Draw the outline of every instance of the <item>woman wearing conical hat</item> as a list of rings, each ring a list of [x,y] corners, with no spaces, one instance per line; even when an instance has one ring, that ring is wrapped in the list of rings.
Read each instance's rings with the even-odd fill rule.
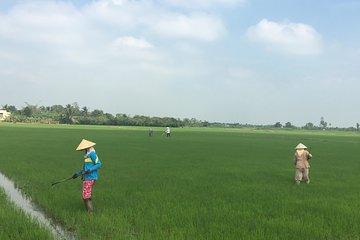
[[[294,157],[294,163],[296,168],[295,177],[296,184],[300,184],[303,178],[305,182],[308,184],[310,183],[309,172],[310,165],[309,164],[309,159],[312,158],[312,154],[311,154],[307,151],[307,147],[304,144],[300,143],[294,148],[296,149]]]
[[[75,151],[79,151],[83,150],[85,154],[84,157],[84,161],[83,168],[72,176],[74,179],[82,175],[83,184],[82,185],[82,197],[86,208],[88,212],[93,212],[93,207],[91,199],[92,191],[94,185],[98,178],[98,170],[101,166],[101,163],[95,151],[94,147],[96,143],[83,139]]]

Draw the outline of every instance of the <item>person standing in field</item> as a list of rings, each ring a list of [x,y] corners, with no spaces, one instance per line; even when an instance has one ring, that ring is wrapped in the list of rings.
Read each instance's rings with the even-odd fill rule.
[[[152,137],[153,135],[153,129],[151,127],[148,132],[149,137]]]
[[[304,179],[308,185],[310,183],[309,172],[310,165],[309,164],[309,159],[313,158],[312,157],[312,154],[310,154],[305,145],[301,143],[299,143],[295,148],[294,162],[296,170],[295,174],[295,178],[296,184],[298,184],[299,185],[303,178]]]
[[[101,163],[95,151],[94,147],[96,143],[83,139],[80,143],[76,150],[77,152],[83,150],[85,154],[84,159],[83,168],[79,171],[75,173],[72,177],[74,179],[82,175],[82,197],[86,208],[89,213],[93,212],[92,195],[92,190],[95,183],[98,179],[98,170],[101,166]]]
[[[166,137],[170,137],[170,127],[166,127],[165,133],[166,131]]]

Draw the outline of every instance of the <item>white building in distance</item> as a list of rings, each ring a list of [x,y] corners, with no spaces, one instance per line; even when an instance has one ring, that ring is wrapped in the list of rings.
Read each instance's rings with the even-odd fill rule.
[[[11,113],[6,111],[7,110],[4,110],[0,109],[0,121],[4,121],[5,119],[11,115]]]

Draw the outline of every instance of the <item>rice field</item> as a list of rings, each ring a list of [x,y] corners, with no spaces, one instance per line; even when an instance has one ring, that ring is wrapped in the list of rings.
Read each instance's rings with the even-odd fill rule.
[[[21,190],[27,193],[46,214],[80,239],[270,239],[360,239],[360,196],[358,175],[359,163],[360,137],[358,133],[289,131],[261,131],[250,129],[172,129],[172,136],[167,138],[161,134],[164,129],[155,129],[154,137],[148,137],[146,128],[45,125],[0,124],[0,171],[13,180]],[[96,142],[96,150],[103,165],[93,193],[94,214],[90,215],[86,213],[81,197],[81,179],[64,182],[50,189],[52,182],[68,177],[82,168],[82,153],[74,150],[83,138]],[[293,149],[300,141],[310,147],[313,155],[310,172],[311,184],[294,185]],[[8,239],[23,239],[16,227],[11,222],[1,221],[0,237],[12,232],[14,237]],[[6,203],[4,217],[15,211]],[[35,239],[50,239],[46,235],[38,235]]]
[[[7,197],[1,188],[0,190],[0,239],[53,239],[52,233],[51,235],[46,228],[33,221],[28,217],[21,211],[8,201]]]

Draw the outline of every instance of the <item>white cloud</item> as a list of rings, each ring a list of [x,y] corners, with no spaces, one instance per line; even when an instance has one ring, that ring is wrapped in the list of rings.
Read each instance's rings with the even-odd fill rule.
[[[54,44],[58,44],[79,43],[79,34],[74,34],[79,32],[83,27],[83,21],[78,11],[70,4],[61,2],[57,3],[53,2],[46,2],[39,4],[28,2],[30,3],[21,4],[14,7],[10,12],[5,15],[1,15],[0,36],[14,40],[26,42],[29,41]]]
[[[14,5],[8,12],[0,15],[0,39],[4,44],[0,45],[0,51],[7,51],[17,55],[23,61],[33,64],[42,62],[46,64],[52,63],[59,65],[60,62],[73,64],[88,65],[95,62],[96,57],[94,57],[95,50],[93,46],[99,43],[98,38],[101,34],[94,30],[82,13],[74,5],[69,2],[60,2],[45,1],[41,2],[35,1],[28,1]]]
[[[42,2],[34,1],[27,1],[26,3],[22,3],[15,5],[4,14],[0,13],[0,40],[7,43],[0,47],[0,51],[4,52],[6,46],[6,50],[24,58],[33,61],[35,57],[39,59],[35,61],[44,61],[48,62],[61,61],[64,63],[82,65],[92,65],[101,61],[107,61],[108,57],[114,56],[113,49],[117,50],[126,48],[139,49],[148,49],[154,46],[145,40],[140,38],[128,37],[119,38],[113,41],[116,36],[111,32],[115,31],[120,33],[127,32],[131,33],[128,27],[123,27],[137,17],[141,8],[144,12],[147,7],[138,5],[135,7],[127,1],[95,1],[81,8],[75,6],[69,2],[56,2],[46,1]],[[130,56],[134,54],[136,58],[144,56],[148,59],[147,55],[136,52],[128,52],[126,56]],[[134,29],[138,28],[140,24],[134,24]],[[5,55],[0,58],[4,59]],[[107,13],[111,13],[108,17]],[[100,17],[107,17],[106,19]]]
[[[98,1],[95,3],[103,6],[111,6],[111,5],[115,6],[119,6],[124,4],[129,1],[127,0],[100,0],[102,1]]]
[[[142,38],[138,38],[131,36],[123,36],[117,38],[110,43],[106,48],[106,52],[108,59],[112,59],[107,64],[111,64],[115,62],[128,65],[129,68],[131,64],[136,68],[141,68],[139,65],[149,63],[158,63],[163,58],[161,52],[150,43],[146,40]]]
[[[112,45],[116,48],[131,48],[146,49],[153,48],[153,47],[150,43],[143,39],[140,39],[129,36],[124,36],[126,37],[120,37],[115,40]]]
[[[157,5],[155,1],[141,0],[137,1],[123,0],[104,0],[102,1],[93,1],[81,7],[77,7],[70,2],[54,1],[28,1],[14,5],[5,14],[0,13],[0,39],[21,45],[21,48],[33,49],[38,47],[44,50],[47,48],[48,54],[55,54],[76,63],[85,62],[89,59],[99,59],[96,55],[104,55],[100,51],[107,47],[108,43],[118,35],[129,36],[135,34],[141,38],[120,38],[114,42],[113,46],[124,46],[141,49],[152,48],[152,44],[142,39],[142,35],[159,39],[170,38],[176,40],[180,38],[188,40],[211,41],[218,39],[226,30],[221,19],[210,14],[201,13],[193,14],[186,14]]]
[[[190,44],[186,42],[180,42],[176,44],[176,49],[182,53],[184,53],[192,55],[200,54],[201,52],[199,48],[194,45]]]
[[[161,0],[166,4],[181,7],[189,9],[206,9],[220,7],[233,7],[244,3],[247,0],[194,0],[190,1],[180,0]]]
[[[115,26],[122,29],[133,29],[139,26],[139,16],[147,16],[148,12],[151,12],[147,5],[146,5],[141,1],[130,1],[126,0],[120,1],[102,0],[104,1],[94,1],[86,5],[81,9],[79,10],[87,20],[92,22],[96,26],[101,26],[103,27],[107,25],[114,27]]]
[[[189,16],[181,14],[171,14],[162,18],[157,22],[152,25],[153,31],[157,32],[159,35],[177,38],[185,38],[206,41],[213,41],[221,37],[226,31],[226,29],[220,18],[211,15],[205,14],[193,14]]]
[[[264,44],[267,49],[271,51],[280,52],[289,54],[302,55],[315,55],[321,52],[322,45],[321,40],[321,36],[312,26],[301,23],[292,23],[284,22],[282,23],[274,22],[264,19],[254,26],[250,27],[247,32],[247,36],[251,41],[258,42]]]
[[[186,13],[165,8],[156,4],[155,1],[148,1],[144,0],[136,1],[130,1],[126,0],[120,1],[120,4],[115,4],[113,1],[107,0],[105,1],[97,1],[86,6],[83,11],[85,15],[96,24],[105,24],[114,27],[120,28],[127,31],[139,29],[146,29],[150,33],[163,37],[193,39],[203,41],[212,41],[217,39],[223,35],[226,29],[221,19],[214,15],[202,12],[192,13]],[[216,3],[220,4],[221,2],[229,4],[233,2],[237,2],[240,0],[215,0],[207,3],[211,5]],[[179,3],[186,2],[192,6],[198,3],[208,1],[198,1],[194,2],[186,1],[179,1]]]

